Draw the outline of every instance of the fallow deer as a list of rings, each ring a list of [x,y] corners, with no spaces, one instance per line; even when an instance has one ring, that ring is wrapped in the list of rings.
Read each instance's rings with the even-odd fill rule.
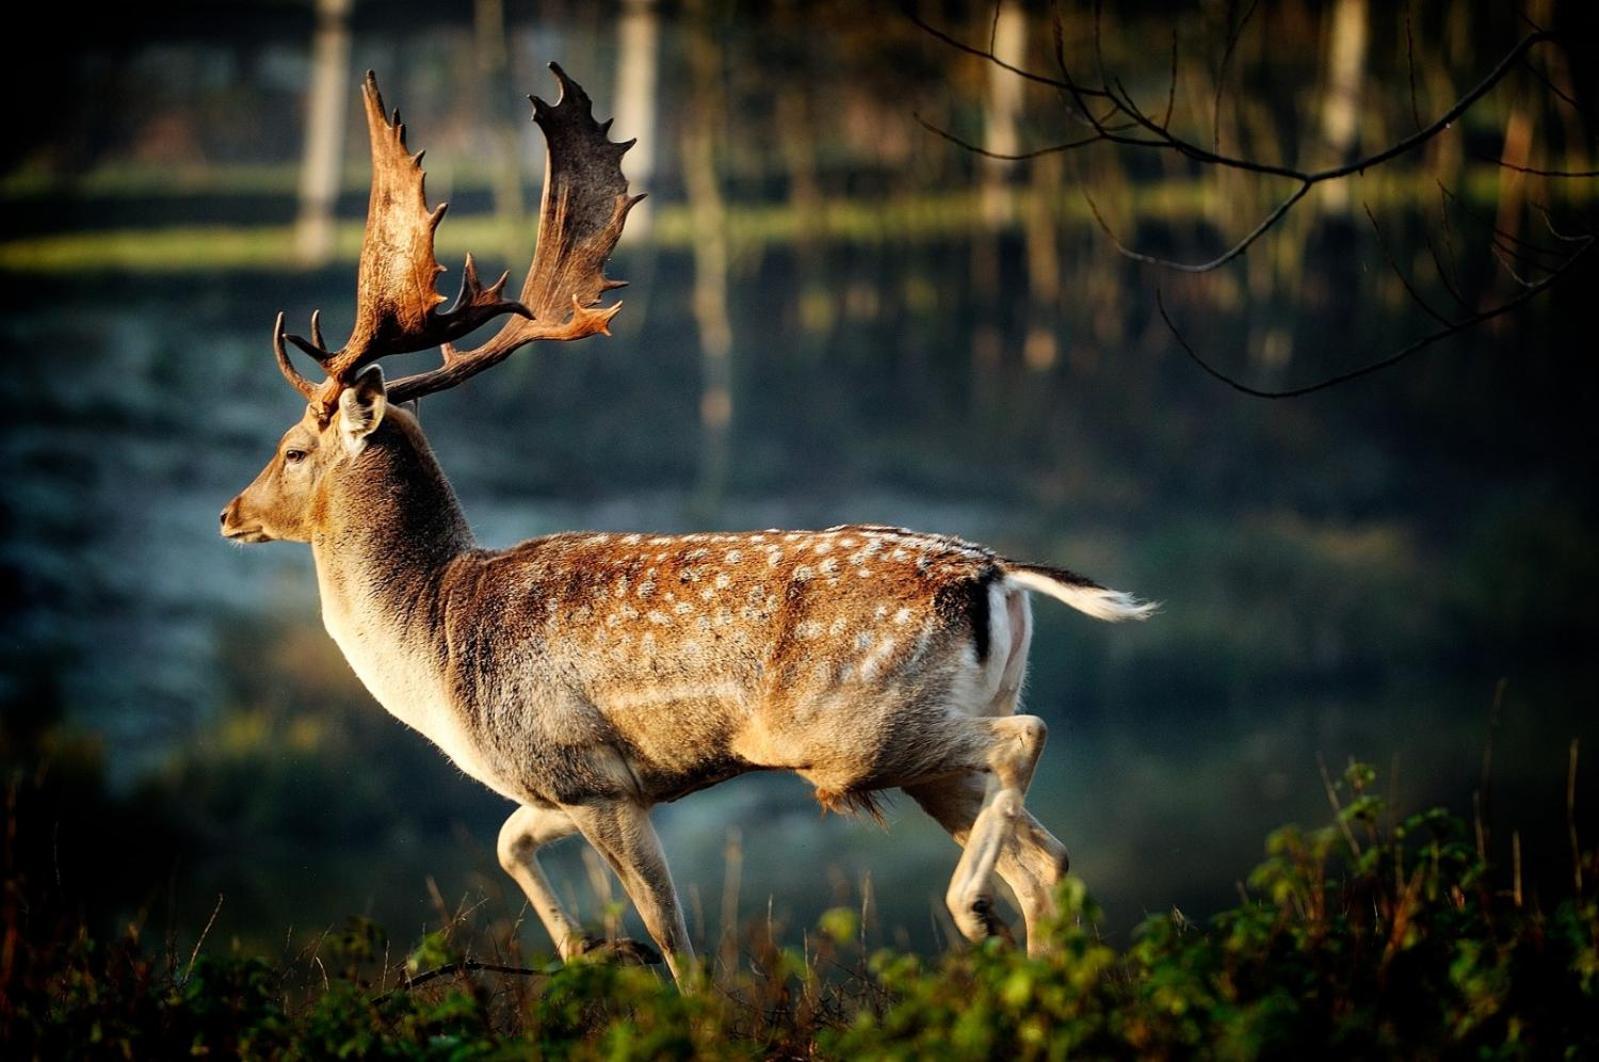
[[[901,788],[965,848],[945,896],[957,927],[973,941],[1004,929],[992,909],[996,871],[1018,898],[1032,950],[1068,862],[1065,848],[1022,807],[1047,732],[1040,717],[1016,714],[1032,633],[1029,593],[1042,593],[1100,620],[1146,619],[1154,607],[1062,569],[1015,561],[956,538],[883,526],[674,535],[605,532],[556,534],[497,551],[478,546],[416,419],[399,404],[461,383],[530,342],[602,335],[622,304],[600,307],[601,293],[623,285],[602,274],[633,203],[619,161],[630,143],[612,143],[583,90],[552,63],[562,93],[554,106],[532,99],[548,150],[537,246],[519,301],[503,298],[506,277],[484,288],[468,255],[456,305],[440,313],[432,235],[446,208],[428,209],[420,154],[410,155],[397,112],[390,120],[370,72],[363,89],[374,166],[353,333],[337,352],[326,348],[314,313],[310,339],[285,334],[280,313],[272,336],[279,369],[309,404],[257,478],[221,512],[221,533],[236,542],[295,541],[312,545],[325,626],[365,686],[388,711],[432,740],[460,769],[517,805],[500,832],[497,850],[565,958],[602,947],[635,959],[655,958],[641,942],[595,942],[562,907],[536,858],[540,846],[578,832],[615,870],[675,977],[693,956],[667,864],[649,818],[651,808],[749,771],[788,770],[810,781],[823,808],[874,809],[874,793]],[[386,383],[378,358],[441,345],[441,367]],[[483,346],[459,351],[453,341],[498,316],[509,318]],[[319,361],[326,379],[315,384],[291,365],[288,344]]]

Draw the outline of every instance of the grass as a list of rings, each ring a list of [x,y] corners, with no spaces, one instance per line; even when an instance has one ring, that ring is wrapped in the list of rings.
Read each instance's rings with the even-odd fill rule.
[[[136,928],[105,942],[65,919],[40,935],[48,903],[8,856],[4,961],[0,968],[0,1051],[8,1058],[229,1056],[479,1058],[962,1058],[1355,1056],[1360,1057],[1577,1057],[1599,1051],[1599,906],[1594,895],[1599,853],[1581,849],[1573,829],[1569,881],[1546,904],[1490,859],[1493,844],[1481,825],[1436,808],[1400,817],[1378,797],[1374,771],[1353,763],[1338,782],[1328,781],[1332,820],[1313,830],[1285,827],[1272,834],[1238,904],[1201,926],[1176,911],[1148,919],[1126,948],[1108,946],[1095,929],[1095,906],[1075,879],[1063,884],[1048,957],[1032,959],[997,940],[933,957],[864,949],[855,912],[837,908],[798,942],[779,942],[768,925],[747,930],[738,963],[701,967],[682,992],[651,970],[584,961],[563,964],[519,955],[514,927],[500,940],[464,940],[459,917],[425,936],[398,962],[382,929],[359,919],[274,962],[201,942],[190,951],[148,948]],[[1567,811],[1574,811],[1576,759],[1574,747]]]

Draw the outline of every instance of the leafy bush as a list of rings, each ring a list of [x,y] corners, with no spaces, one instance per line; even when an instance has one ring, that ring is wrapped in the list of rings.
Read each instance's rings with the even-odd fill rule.
[[[1599,1053],[1599,909],[1590,887],[1599,868],[1595,853],[1574,854],[1570,893],[1548,911],[1489,864],[1480,831],[1438,808],[1395,821],[1372,790],[1374,772],[1353,764],[1333,791],[1338,811],[1332,823],[1311,831],[1288,826],[1274,833],[1239,905],[1200,926],[1176,912],[1147,920],[1126,950],[1111,948],[1095,931],[1095,908],[1078,881],[1064,883],[1049,956],[1032,959],[996,940],[931,959],[888,951],[862,955],[853,911],[831,911],[799,950],[752,931],[739,969],[699,969],[684,992],[650,970],[589,961],[521,967],[477,961],[445,930],[424,936],[401,969],[389,966],[383,930],[361,919],[322,939],[312,962],[275,964],[235,953],[152,958],[135,933],[102,945],[84,931],[43,940],[28,936],[27,887],[7,863],[5,950],[0,972],[0,1045],[6,1058],[231,1056],[448,1058],[513,1057],[640,1059],[669,1057],[1008,1058],[1218,1056],[1540,1057]]]
[[[1375,774],[1358,763],[1346,771],[1337,821],[1316,831],[1282,827],[1267,841],[1268,858],[1249,876],[1250,898],[1200,928],[1177,913],[1147,919],[1130,948],[1118,955],[1093,933],[1093,907],[1073,882],[1062,893],[1067,918],[1054,929],[1056,953],[1034,960],[993,944],[946,958],[930,968],[915,956],[879,955],[872,970],[896,1001],[880,1014],[862,1010],[848,1030],[826,1040],[831,1051],[847,1057],[1058,1057],[1068,1054],[1269,1056],[1312,1052],[1344,1057],[1425,1057],[1447,1054],[1518,1057],[1592,1053],[1599,1044],[1599,906],[1581,886],[1549,915],[1521,895],[1519,881],[1499,890],[1466,822],[1436,808],[1384,827],[1387,808],[1370,790]],[[1573,862],[1573,882],[1592,881],[1597,859],[1591,852]]]

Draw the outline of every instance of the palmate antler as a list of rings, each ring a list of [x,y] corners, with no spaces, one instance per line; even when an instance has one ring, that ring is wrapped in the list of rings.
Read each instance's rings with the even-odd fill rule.
[[[323,343],[317,313],[312,315],[312,340],[284,333],[281,313],[274,329],[274,349],[283,374],[325,418],[331,416],[339,393],[361,368],[385,356],[441,346],[445,362],[437,369],[396,380],[388,387],[389,399],[399,402],[445,389],[496,364],[525,343],[543,339],[572,340],[604,332],[621,304],[595,309],[601,293],[625,285],[603,276],[603,266],[621,234],[627,213],[644,195],[629,196],[619,160],[633,142],[613,143],[605,136],[611,122],[595,123],[589,96],[555,64],[550,64],[562,91],[554,107],[533,96],[534,118],[547,138],[547,165],[536,251],[519,302],[502,298],[508,273],[486,288],[479,281],[471,255],[466,257],[460,294],[450,310],[440,313],[435,278],[443,269],[434,258],[433,235],[447,205],[428,210],[420,152],[410,155],[398,113],[388,119],[373,73],[366,74],[364,96],[373,160],[372,191],[359,267],[356,324],[343,349],[329,352]],[[515,314],[485,345],[462,353],[450,344],[492,318]],[[290,362],[286,344],[292,344],[321,363],[327,377],[320,385],[301,375]]]

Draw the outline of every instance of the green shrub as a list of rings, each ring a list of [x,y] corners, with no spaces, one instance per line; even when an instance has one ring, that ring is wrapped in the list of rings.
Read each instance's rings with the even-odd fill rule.
[[[1599,862],[1591,852],[1573,860],[1571,892],[1547,911],[1491,866],[1470,824],[1437,808],[1395,821],[1373,790],[1374,772],[1353,764],[1335,790],[1338,813],[1326,827],[1275,831],[1239,905],[1200,925],[1175,912],[1147,920],[1126,949],[1111,948],[1097,934],[1095,906],[1075,879],[1063,884],[1047,956],[1031,958],[997,940],[932,958],[894,952],[860,953],[853,912],[831,911],[799,950],[752,930],[738,969],[697,969],[683,992],[651,970],[584,960],[525,969],[475,961],[446,931],[425,935],[400,967],[390,968],[383,930],[362,919],[322,938],[311,962],[275,964],[240,954],[198,954],[189,962],[152,958],[135,933],[105,945],[83,932],[40,940],[24,934],[24,883],[7,878],[6,959],[0,969],[0,1054],[7,1058],[232,1056],[302,1058],[497,1058],[606,1059],[802,1057],[868,1058],[1259,1057],[1580,1057],[1599,1053],[1599,909],[1591,890]]]

